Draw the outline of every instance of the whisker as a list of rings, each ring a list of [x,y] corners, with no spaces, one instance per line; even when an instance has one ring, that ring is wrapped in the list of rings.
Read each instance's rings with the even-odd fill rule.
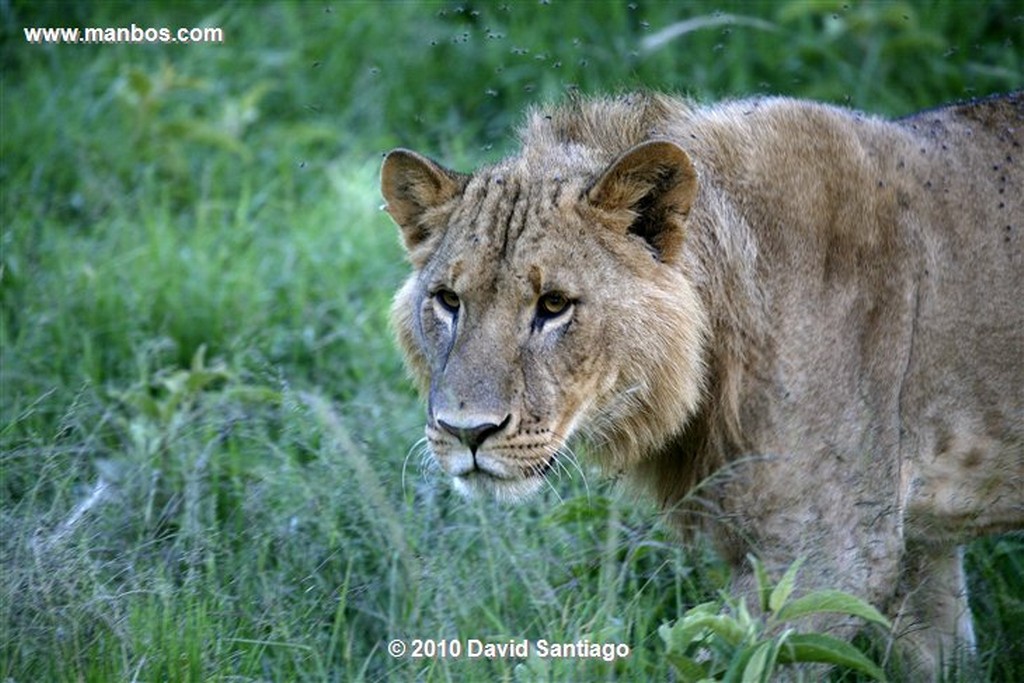
[[[565,472],[568,477],[572,478],[573,474],[563,461],[567,460],[572,465],[572,469],[579,473],[584,485],[588,502],[591,500],[591,493],[587,476],[579,461],[578,455],[561,434],[554,434],[556,444],[561,444],[552,447],[553,452],[552,461],[557,465],[560,470]]]
[[[401,484],[403,495],[407,494],[406,485],[406,473],[409,460],[415,451],[420,450],[421,461],[424,454],[429,454],[429,448],[427,442],[427,437],[423,436],[412,445],[407,452],[402,464],[401,479]]]
[[[436,473],[440,471],[440,465],[433,455],[428,443],[425,439],[420,448],[419,456],[420,460],[420,470],[425,482],[427,481],[427,475]]]
[[[554,495],[558,501],[559,506],[565,502],[564,501],[556,486],[552,482],[548,475],[548,471],[554,471],[553,469],[545,471],[545,464],[531,464],[529,467],[531,474],[535,476],[539,476],[547,487]],[[553,459],[548,461],[557,464],[557,460]]]
[[[592,498],[589,484],[589,480],[586,472],[582,466],[576,453],[572,448],[567,445],[564,449],[563,452],[573,467],[579,474],[583,482],[588,503],[590,503]]]

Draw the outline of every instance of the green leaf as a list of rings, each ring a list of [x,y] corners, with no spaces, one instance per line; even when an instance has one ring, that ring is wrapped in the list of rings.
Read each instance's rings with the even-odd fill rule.
[[[746,599],[741,597],[738,603],[734,606],[735,615],[733,618],[739,627],[746,633],[752,633],[756,631],[761,622],[752,617],[747,607]]]
[[[709,676],[705,665],[700,664],[691,658],[677,653],[672,652],[667,654],[668,660],[675,669],[681,680],[687,683],[695,683],[704,680]]]
[[[692,626],[699,628],[705,628],[712,632],[717,637],[729,645],[734,647],[740,644],[743,640],[746,633],[744,629],[738,624],[734,618],[724,615],[712,615],[708,616],[702,615],[692,619]]]
[[[776,642],[773,640],[762,643],[756,647],[744,669],[741,681],[745,683],[760,683],[769,679],[774,669],[778,651]]]
[[[683,617],[670,627],[666,623],[659,627],[659,633],[665,642],[669,652],[685,653],[694,642],[706,639],[711,633],[732,646],[741,641],[743,632],[731,618],[719,615],[712,615],[700,613]]]
[[[886,680],[884,672],[861,652],[847,642],[821,634],[795,634],[788,637],[777,652],[777,661],[783,664],[817,662],[857,670],[881,681]]]
[[[752,555],[748,555],[747,557],[753,569],[756,582],[758,596],[760,609],[763,612],[769,612],[769,597],[772,591],[772,587],[766,570],[763,563],[756,557]]]
[[[787,570],[779,582],[772,591],[768,601],[769,610],[774,613],[778,612],[785,604],[794,589],[796,577],[804,559],[800,558],[793,563]]]
[[[891,628],[890,622],[878,610],[858,597],[836,590],[822,590],[807,594],[784,605],[777,611],[776,618],[780,621],[786,621],[809,615],[824,613],[841,613],[859,617],[869,622],[880,624],[887,628]]]
[[[730,654],[727,660],[729,665],[727,669],[717,678],[724,683],[741,683],[742,677],[755,651],[755,647],[749,644],[748,646],[740,648]]]
[[[669,654],[685,652],[696,633],[684,623],[683,618],[671,625],[668,623],[663,623],[658,629],[659,635],[665,643],[666,649]]]

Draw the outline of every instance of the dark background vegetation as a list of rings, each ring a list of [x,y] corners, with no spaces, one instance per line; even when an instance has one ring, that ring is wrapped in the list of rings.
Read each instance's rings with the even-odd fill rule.
[[[1019,2],[520,2],[38,3],[0,1],[0,666],[1,680],[247,680],[669,678],[657,627],[727,584],[724,569],[703,547],[677,548],[649,511],[593,477],[559,480],[546,499],[512,510],[458,500],[418,458],[421,413],[385,324],[388,299],[406,271],[394,229],[380,212],[376,175],[382,153],[395,145],[414,147],[463,170],[512,148],[515,126],[525,105],[558,99],[570,88],[589,93],[646,87],[709,100],[769,93],[809,97],[894,117],[953,100],[1018,89],[1024,80],[1024,9]],[[1024,679],[1024,540],[1013,536],[974,543],[968,555],[984,677],[997,682]],[[613,665],[594,663],[390,659],[383,648],[389,638],[589,639],[630,644],[634,655]],[[220,26],[226,41],[207,45],[30,45],[24,26],[128,26]]]

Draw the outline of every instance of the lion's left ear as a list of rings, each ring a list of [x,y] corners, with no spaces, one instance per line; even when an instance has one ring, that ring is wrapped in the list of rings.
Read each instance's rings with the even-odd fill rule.
[[[429,236],[430,230],[424,219],[424,214],[431,208],[438,206],[454,197],[463,189],[465,182],[464,176],[449,170],[421,155],[405,149],[395,149],[385,157],[381,172],[381,191],[386,203],[384,207],[401,229],[404,243],[408,251],[412,251]]]
[[[587,193],[587,197],[594,206],[612,213],[630,212],[631,221],[627,231],[644,239],[654,250],[662,261],[671,261],[677,253],[682,243],[684,230],[682,220],[689,212],[697,193],[697,176],[688,154],[675,143],[665,140],[653,140],[635,146],[613,161]]]

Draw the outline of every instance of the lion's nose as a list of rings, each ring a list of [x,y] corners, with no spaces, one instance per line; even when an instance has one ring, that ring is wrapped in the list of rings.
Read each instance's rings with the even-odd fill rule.
[[[503,429],[509,422],[511,416],[507,416],[499,425],[490,422],[473,424],[461,425],[452,424],[441,419],[437,420],[439,426],[446,431],[454,436],[474,454],[482,443],[492,435]]]

